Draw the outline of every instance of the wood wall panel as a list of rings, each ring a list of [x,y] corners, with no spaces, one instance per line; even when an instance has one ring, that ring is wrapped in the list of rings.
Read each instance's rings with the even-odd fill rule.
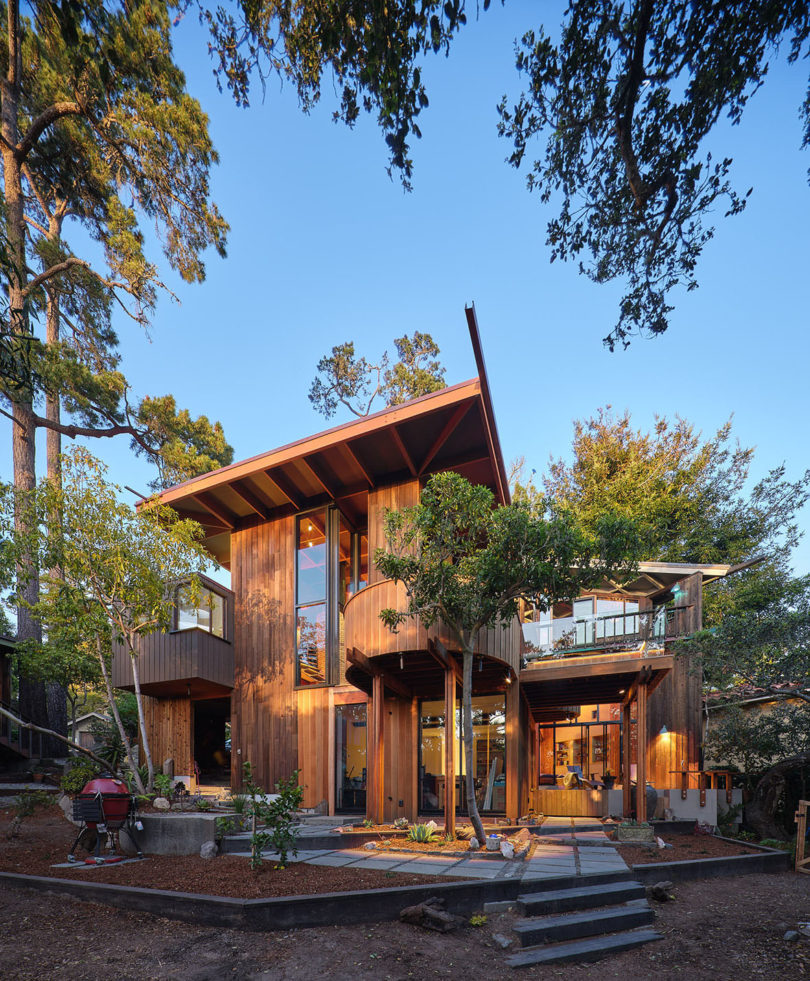
[[[298,747],[297,702],[295,688],[295,641],[294,608],[295,566],[294,517],[290,516],[232,532],[231,538],[232,586],[235,595],[235,630],[234,634],[235,684],[232,699],[232,783],[241,787],[241,763],[248,760],[253,763],[255,776],[261,784],[271,790],[279,779],[288,777],[298,766]]]
[[[396,510],[419,503],[421,489],[418,479],[390,486],[376,488],[370,491],[368,497],[368,534],[369,556],[369,584],[375,584],[384,578],[374,565],[373,558],[376,549],[387,547],[383,530],[384,509]]]
[[[156,772],[160,772],[164,761],[170,758],[174,760],[174,771],[176,775],[193,775],[193,707],[191,698],[186,697],[164,698],[152,698],[143,696],[145,721],[150,743],[150,750]],[[146,761],[142,754],[141,760]]]
[[[172,682],[200,679],[225,689],[232,688],[234,681],[234,649],[232,643],[201,629],[190,629],[165,633],[157,632],[146,635],[140,638],[138,660],[141,686],[153,686],[152,694],[158,694],[153,687],[163,685],[170,686]],[[112,668],[112,680],[115,687],[133,689],[134,685],[130,655],[124,650],[119,648],[114,654]],[[228,636],[233,637],[232,624]]]
[[[333,689],[329,688],[299,689],[296,694],[297,699],[298,754],[299,782],[304,790],[303,807],[315,807],[325,800],[328,804],[332,793],[334,765],[334,752],[330,752],[334,733],[333,698]]]
[[[391,821],[403,815],[412,821],[416,820],[418,807],[417,786],[417,762],[418,702],[394,698],[385,700],[384,783],[384,821]],[[399,805],[401,799],[404,805]]]
[[[701,722],[701,676],[692,659],[685,656],[678,656],[671,671],[650,696],[648,704],[649,736],[648,765],[648,779],[658,789],[680,786],[679,772],[684,764],[688,770],[697,770],[700,760]],[[663,725],[669,730],[666,735],[659,735]],[[690,785],[697,786],[695,774]]]

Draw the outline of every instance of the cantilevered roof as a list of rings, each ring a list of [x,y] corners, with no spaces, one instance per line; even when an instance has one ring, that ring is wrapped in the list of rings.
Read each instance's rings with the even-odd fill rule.
[[[509,492],[502,455],[487,389],[475,378],[269,451],[171,487],[160,494],[162,502],[173,507],[181,516],[195,519],[206,529],[206,544],[217,559],[227,567],[230,557],[230,533],[238,527],[316,507],[332,500],[339,501],[351,520],[364,519],[366,493],[380,484],[390,484],[447,470],[459,471],[470,480],[490,487],[499,502],[509,502]]]
[[[747,562],[734,565],[730,564],[699,564],[656,562],[640,562],[634,575],[627,580],[613,579],[607,580],[588,592],[618,593],[653,597],[668,592],[676,583],[693,574],[700,573],[704,585],[749,567],[760,562],[760,557]]]

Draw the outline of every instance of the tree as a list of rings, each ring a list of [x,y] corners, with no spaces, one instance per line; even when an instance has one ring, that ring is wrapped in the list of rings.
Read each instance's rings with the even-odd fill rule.
[[[445,370],[438,359],[440,350],[429,334],[416,331],[411,337],[405,336],[393,340],[399,358],[391,367],[387,351],[373,364],[356,356],[353,341],[334,346],[331,355],[324,356],[317,364],[318,374],[310,386],[309,399],[316,411],[328,418],[333,417],[340,403],[360,418],[368,415],[376,398],[383,397],[386,405],[395,405],[438,390],[445,387]]]
[[[60,438],[130,436],[139,450],[158,456],[166,448],[168,469],[208,467],[214,449],[217,464],[230,462],[232,454],[218,426],[175,411],[173,399],[146,399],[132,406],[127,381],[119,369],[117,339],[111,325],[112,307],[126,310],[137,323],[147,325],[162,283],[155,266],[146,258],[140,222],[147,219],[159,232],[167,262],[189,283],[204,278],[203,253],[210,247],[223,255],[227,225],[210,199],[208,173],[217,158],[200,105],[186,93],[184,77],[172,60],[169,3],[141,0],[126,5],[98,0],[63,5],[43,0],[27,5],[30,20],[21,16],[19,0],[10,0],[4,8],[6,41],[0,57],[0,144],[4,203],[1,237],[6,248],[0,266],[8,307],[8,329],[4,338],[0,411],[12,420],[15,486],[29,492],[36,486],[36,429],[49,431],[50,476],[55,477]],[[17,616],[20,639],[38,639],[37,624],[29,617],[38,595],[38,568],[23,554],[18,577],[28,591]],[[100,244],[103,259],[97,264],[72,252],[64,237],[66,221]],[[47,715],[35,686],[22,686],[21,709],[33,719]],[[192,445],[191,453],[181,461],[180,443]],[[44,311],[44,337],[34,333]],[[74,418],[63,422],[62,409]]]
[[[733,442],[730,420],[707,440],[689,423],[679,417],[674,424],[659,416],[651,433],[633,429],[629,413],[615,417],[607,407],[589,419],[575,422],[571,462],[552,460],[543,482],[544,496],[590,531],[608,509],[635,520],[647,560],[701,563],[741,563],[764,554],[768,556],[768,568],[784,568],[791,550],[801,538],[796,516],[810,497],[810,470],[794,481],[787,480],[785,466],[775,468],[748,490],[754,450]],[[725,592],[737,588],[734,584],[716,587],[717,604],[723,605]]]
[[[598,284],[618,280],[627,284],[616,325],[605,340],[611,351],[618,342],[626,346],[633,332],[656,335],[666,331],[672,306],[669,297],[674,287],[697,288],[695,272],[701,253],[715,232],[709,214],[723,208],[726,216],[740,214],[750,193],[736,192],[730,180],[732,159],[721,154],[716,160],[707,144],[721,116],[739,124],[748,101],[766,79],[769,59],[776,56],[782,43],[789,45],[788,61],[795,62],[808,52],[810,9],[806,4],[762,3],[656,3],[652,0],[613,0],[599,4],[570,4],[565,13],[558,45],[542,29],[526,31],[517,48],[517,69],[528,77],[528,89],[511,108],[505,96],[499,107],[499,132],[513,143],[509,162],[519,169],[536,138],[544,142],[539,158],[529,165],[528,188],[539,192],[543,202],[559,201],[559,211],[546,228],[552,259],[577,260],[581,272]],[[810,141],[810,102],[799,108],[804,124],[804,146]]]
[[[466,773],[466,800],[469,816],[480,842],[485,837],[474,793],[472,698],[472,667],[480,631],[491,627],[508,625],[518,614],[520,601],[529,601],[546,610],[554,601],[571,598],[621,568],[631,568],[637,542],[630,523],[605,512],[594,535],[586,535],[565,516],[549,512],[539,517],[523,504],[495,507],[494,494],[486,487],[472,485],[457,473],[442,473],[429,478],[418,505],[384,515],[387,550],[378,548],[373,559],[384,577],[403,583],[408,593],[407,611],[383,610],[379,616],[392,631],[408,617],[417,616],[426,628],[440,621],[448,626],[462,654],[463,670],[462,714]]]
[[[27,541],[14,532],[10,545],[24,555],[36,555],[42,568],[60,570],[59,577],[42,576],[47,587],[30,608],[31,615],[44,627],[47,635],[61,641],[72,636],[95,655],[110,709],[140,790],[151,790],[154,772],[144,714],[138,660],[139,638],[151,632],[171,629],[174,605],[170,582],[189,579],[193,595],[197,573],[207,566],[208,559],[201,543],[202,528],[191,520],[178,520],[173,511],[156,500],[136,512],[120,500],[120,488],[105,481],[106,468],[84,449],[77,449],[63,460],[62,484],[45,481],[38,492],[21,501],[21,491],[7,488],[4,532],[8,535],[12,528],[11,512],[17,514],[26,507],[35,509],[36,515],[26,514]],[[131,661],[141,741],[148,772],[146,789],[141,783],[134,761],[130,740],[120,714],[112,686],[109,667],[115,647],[125,650]],[[18,589],[18,602],[26,603],[24,589]],[[57,514],[57,527],[53,527],[53,516]]]

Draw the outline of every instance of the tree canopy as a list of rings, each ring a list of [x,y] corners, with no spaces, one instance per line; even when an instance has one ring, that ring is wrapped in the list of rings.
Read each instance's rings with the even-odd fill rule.
[[[311,385],[308,397],[316,411],[330,419],[341,404],[359,417],[369,415],[375,400],[380,397],[389,405],[399,404],[445,387],[445,370],[438,358],[441,350],[429,334],[416,331],[410,338],[406,335],[394,340],[398,359],[392,364],[388,352],[384,352],[376,362],[372,363],[362,356],[356,356],[354,342],[346,342],[332,348],[331,354],[323,357],[318,363],[316,376]]]
[[[474,793],[472,722],[472,663],[481,630],[509,624],[518,614],[520,601],[530,601],[545,610],[558,599],[571,599],[606,576],[631,570],[638,551],[633,523],[606,510],[590,535],[564,514],[549,509],[543,516],[522,503],[496,508],[494,496],[488,488],[472,484],[456,473],[441,473],[429,479],[416,506],[386,513],[384,521],[387,549],[377,549],[373,561],[386,578],[404,583],[408,597],[408,610],[383,609],[379,617],[393,631],[409,617],[417,616],[426,628],[439,621],[447,625],[463,654],[463,689],[462,712],[467,773],[466,794],[468,813],[480,840],[484,838]]]
[[[528,88],[512,107],[505,96],[499,107],[499,130],[513,145],[509,163],[521,168],[538,140],[541,154],[529,164],[528,187],[559,209],[546,228],[552,258],[577,261],[580,271],[598,284],[616,280],[625,285],[617,323],[606,339],[607,345],[627,344],[632,333],[659,334],[668,329],[674,287],[697,288],[696,268],[703,249],[714,234],[713,213],[740,214],[751,191],[738,192],[731,181],[731,157],[712,152],[716,126],[723,117],[739,124],[749,99],[765,81],[770,63],[784,43],[791,63],[807,55],[810,32],[810,8],[804,3],[702,3],[611,0],[602,4],[571,3],[565,12],[558,44],[543,28],[526,31],[517,48],[517,69],[528,78]],[[800,106],[805,147],[810,141],[810,100]]]

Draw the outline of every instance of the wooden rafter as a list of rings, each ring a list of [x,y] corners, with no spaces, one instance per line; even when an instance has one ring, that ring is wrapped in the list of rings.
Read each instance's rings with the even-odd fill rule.
[[[333,499],[336,497],[334,489],[326,480],[323,475],[320,467],[309,459],[305,457],[301,457],[298,462],[312,475],[316,482],[329,497]]]
[[[374,480],[367,469],[363,464],[356,453],[352,448],[350,443],[346,442],[344,445],[346,452],[361,472],[367,482],[370,489],[372,489],[375,485]]]
[[[265,470],[264,473],[266,477],[277,491],[297,510],[302,510],[302,502],[291,488],[288,481],[280,472],[273,470]]]
[[[394,441],[406,464],[413,478],[417,476],[417,471],[411,456],[407,449],[396,425],[392,425],[389,430],[392,434]]]
[[[192,495],[193,499],[221,523],[226,529],[231,530],[234,528],[236,518],[227,509],[214,499],[208,493],[199,493]]]
[[[356,667],[372,677],[376,675],[381,676],[384,686],[401,697],[409,700],[413,698],[413,692],[403,683],[388,672],[384,671],[373,663],[367,656],[356,648],[347,649],[347,659]]]
[[[259,516],[265,520],[269,520],[270,516],[270,511],[249,488],[239,482],[234,482],[231,486],[232,491]]]
[[[419,475],[423,474],[436,455],[458,426],[473,404],[472,399],[457,406],[434,442],[423,460],[419,470]]]
[[[463,672],[455,659],[438,639],[429,638],[428,641],[428,651],[437,663],[444,669],[449,669],[453,671],[459,683],[463,683]]]

